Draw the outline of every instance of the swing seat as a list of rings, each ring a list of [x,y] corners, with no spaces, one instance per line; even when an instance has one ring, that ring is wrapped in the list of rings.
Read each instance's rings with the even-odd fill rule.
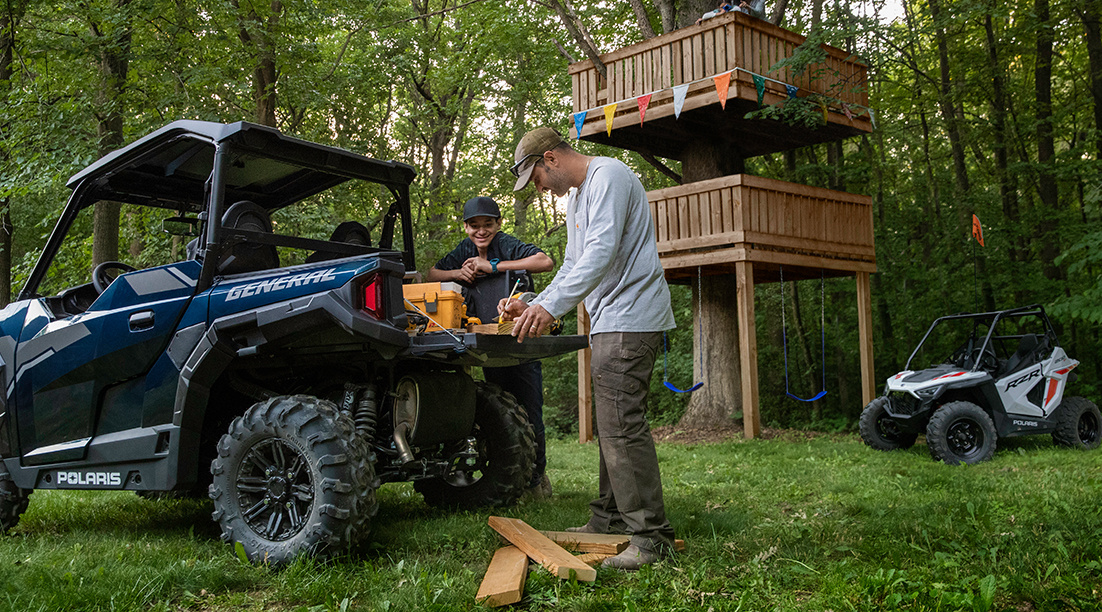
[[[691,387],[687,389],[683,390],[678,388],[668,381],[668,380],[663,382],[664,386],[668,389],[675,392],[680,393],[689,393],[697,390],[703,386],[704,382],[698,382]]]
[[[790,392],[786,391],[786,395],[791,398],[803,402],[812,402],[820,399],[826,395],[827,391],[824,389],[817,394],[813,397],[807,399],[799,397],[795,395]]]

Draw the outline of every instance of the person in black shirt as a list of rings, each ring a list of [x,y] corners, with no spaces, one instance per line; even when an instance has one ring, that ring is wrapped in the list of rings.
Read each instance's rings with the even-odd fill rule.
[[[467,237],[428,271],[426,278],[429,282],[454,281],[471,288],[507,272],[516,272],[526,281],[525,290],[534,288],[529,274],[550,271],[554,266],[553,260],[539,248],[500,231],[502,223],[500,209],[492,198],[482,196],[472,198],[465,203],[463,219]],[[535,497],[546,498],[552,495],[551,483],[546,475],[546,454],[545,431],[542,416],[543,401],[542,372],[539,360],[514,366],[483,369],[485,379],[512,394],[525,409],[536,439],[536,457],[530,489]],[[496,311],[497,302],[513,289],[502,285],[499,294],[482,299],[486,308],[474,308],[475,291],[467,290],[468,312]]]

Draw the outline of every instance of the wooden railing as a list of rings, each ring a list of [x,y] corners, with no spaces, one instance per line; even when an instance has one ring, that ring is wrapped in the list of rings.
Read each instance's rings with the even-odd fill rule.
[[[733,12],[600,56],[609,73],[606,83],[589,59],[569,66],[573,89],[573,112],[596,110],[617,101],[617,118],[638,123],[637,96],[653,93],[647,117],[672,115],[672,87],[690,83],[684,111],[708,104],[719,104],[711,77],[738,68],[733,75],[728,97],[756,101],[757,95],[750,72],[767,78],[765,103],[779,102],[788,96],[782,83],[798,86],[802,97],[814,92],[837,102],[829,107],[831,123],[849,124],[868,132],[867,66],[837,48],[824,45],[826,59],[823,64],[811,66],[798,76],[788,67],[772,71],[772,67],[792,54],[807,38],[739,12]],[[583,135],[604,129],[604,115],[598,111],[587,114]],[[843,102],[850,106],[853,118],[847,117],[841,106]]]
[[[875,271],[872,199],[868,197],[749,175],[740,174],[648,192],[652,215],[655,221],[658,249],[665,269],[747,260],[849,271]]]

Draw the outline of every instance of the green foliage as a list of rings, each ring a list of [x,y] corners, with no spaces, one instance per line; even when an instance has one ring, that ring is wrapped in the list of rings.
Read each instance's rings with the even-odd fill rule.
[[[951,467],[930,460],[922,443],[908,451],[881,453],[867,448],[853,435],[810,437],[789,432],[776,439],[686,445],[658,444],[667,513],[687,552],[632,575],[599,568],[595,584],[560,580],[533,564],[519,609],[608,610],[903,610],[916,611],[1091,610],[1097,608],[1102,572],[1096,551],[1102,517],[1096,498],[1102,489],[1102,453],[1056,449],[1048,439],[1013,439],[984,465]],[[279,571],[242,562],[211,522],[209,502],[194,500],[145,500],[127,492],[37,491],[27,512],[0,549],[0,582],[6,607],[15,610],[439,610],[483,609],[473,599],[500,538],[485,523],[490,513],[519,518],[539,529],[559,530],[586,521],[588,500],[597,492],[597,445],[553,440],[549,444],[549,473],[556,495],[548,501],[525,501],[516,507],[459,514],[428,508],[408,484],[387,484],[379,490],[380,509],[366,545],[326,563],[303,557]]]

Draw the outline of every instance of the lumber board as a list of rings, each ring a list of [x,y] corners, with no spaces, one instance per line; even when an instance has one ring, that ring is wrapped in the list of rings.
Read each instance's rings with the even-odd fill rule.
[[[491,607],[495,607],[517,603],[522,599],[528,570],[528,556],[518,548],[510,545],[498,549],[494,555],[478,590],[476,601]]]
[[[505,321],[496,323],[469,325],[469,332],[478,334],[493,335],[510,335],[515,325],[515,321]],[[550,323],[542,329],[541,334],[547,334],[550,328]]]
[[[606,559],[615,556],[610,553],[588,552],[576,556],[576,558],[589,565],[595,567],[600,564]]]
[[[579,581],[592,582],[596,580],[596,570],[575,557],[548,538],[521,520],[495,516],[488,517],[489,525],[511,543],[558,578],[569,579],[573,573]]]
[[[630,535],[601,534],[554,531],[542,531],[541,533],[565,549],[576,552],[589,553],[603,553],[618,554],[627,548],[630,543]],[[676,539],[674,543],[674,550],[680,552],[685,550],[685,542],[681,539]]]

